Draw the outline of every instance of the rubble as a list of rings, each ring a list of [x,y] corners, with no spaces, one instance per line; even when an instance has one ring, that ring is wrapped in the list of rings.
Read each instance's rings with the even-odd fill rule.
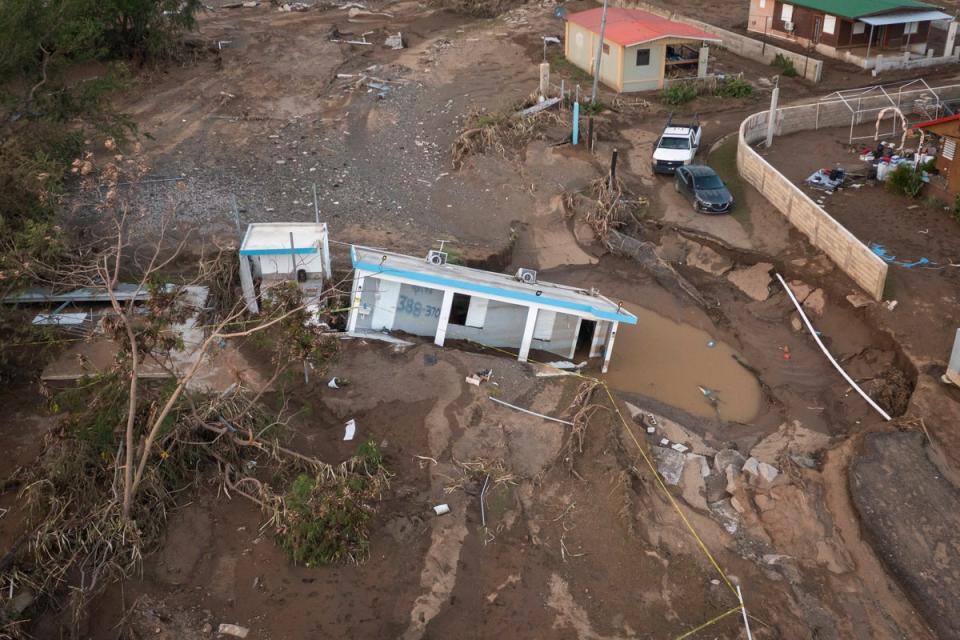
[[[403,39],[402,34],[399,32],[394,35],[391,35],[387,37],[383,45],[394,50],[400,50],[405,48],[406,46]]]
[[[739,451],[732,449],[723,449],[716,452],[714,459],[714,469],[721,474],[725,473],[727,468],[733,466],[738,471],[742,468],[746,460],[744,456]]]
[[[802,305],[808,312],[822,316],[826,301],[824,290],[818,288],[803,299]]]
[[[654,457],[657,462],[657,469],[666,484],[675,486],[679,484],[686,462],[686,455],[669,448],[655,446],[651,447]]]
[[[739,512],[734,508],[731,499],[725,499],[707,505],[709,509],[728,533],[734,534],[738,531],[740,523]]]

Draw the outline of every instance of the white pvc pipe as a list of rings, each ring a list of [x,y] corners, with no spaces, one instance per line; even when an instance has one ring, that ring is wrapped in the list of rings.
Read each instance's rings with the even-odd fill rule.
[[[515,410],[534,416],[550,421],[553,421],[571,426],[575,423],[572,422],[549,416],[537,413],[527,409],[514,405],[493,397],[489,397],[490,400],[494,402]]]
[[[883,417],[885,421],[890,421],[891,417],[866,394],[840,366],[826,348],[808,318],[804,313],[799,302],[786,282],[778,272],[776,276],[796,308],[805,325],[821,350],[833,366],[865,401]]]
[[[753,638],[746,609],[744,603],[741,590],[739,583],[736,588],[744,623],[745,624],[748,640],[753,640]]]

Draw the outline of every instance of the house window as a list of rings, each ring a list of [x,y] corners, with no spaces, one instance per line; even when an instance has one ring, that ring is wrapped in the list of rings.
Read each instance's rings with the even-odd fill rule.
[[[918,33],[919,22],[909,22],[904,25],[904,35],[914,35]]]
[[[852,33],[855,35],[860,35],[865,33],[865,27],[866,27],[865,23],[857,21],[853,23]]]
[[[608,55],[610,52],[610,47],[608,44],[604,43],[602,47],[602,51],[604,55]]]
[[[471,299],[469,295],[454,293],[448,321],[451,324],[464,326],[466,325]]]
[[[761,9],[765,9],[766,4],[766,0],[759,0],[759,8]]]
[[[823,28],[823,33],[829,34],[831,35],[835,34],[836,26],[836,16],[830,15],[825,15],[824,19]]]
[[[650,63],[650,49],[638,49],[636,52],[636,66],[648,66]]]
[[[781,16],[781,20],[784,22],[791,22],[793,18],[793,12],[794,6],[790,4],[785,3],[782,5]]]
[[[957,148],[957,144],[956,140],[952,139],[945,139],[944,142],[942,155],[946,160],[953,161],[955,158]]]

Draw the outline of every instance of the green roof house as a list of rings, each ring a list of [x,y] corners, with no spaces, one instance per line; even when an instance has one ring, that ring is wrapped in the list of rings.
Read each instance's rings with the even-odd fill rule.
[[[750,0],[748,31],[790,41],[824,55],[842,60],[879,73],[883,69],[923,67],[957,60],[955,41],[957,27],[952,16],[942,11],[940,7],[917,0],[794,0],[787,2],[780,0]],[[947,30],[936,38],[931,38],[932,29],[941,28]],[[935,50],[932,40],[939,43]]]

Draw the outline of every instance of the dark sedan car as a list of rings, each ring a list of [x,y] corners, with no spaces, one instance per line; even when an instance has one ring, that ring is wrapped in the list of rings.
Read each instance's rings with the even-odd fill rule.
[[[719,214],[728,213],[733,207],[733,198],[726,186],[713,169],[707,166],[689,165],[678,168],[675,175],[675,186],[677,191],[687,197],[692,203],[696,211],[707,214]]]

